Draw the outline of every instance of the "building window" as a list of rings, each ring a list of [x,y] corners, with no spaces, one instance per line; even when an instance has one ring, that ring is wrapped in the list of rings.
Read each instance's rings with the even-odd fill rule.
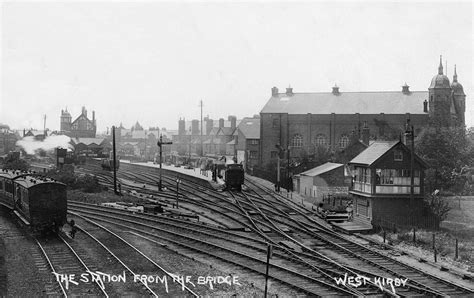
[[[256,151],[250,151],[249,154],[249,159],[257,159],[258,157],[258,152]]]
[[[279,120],[278,118],[274,118],[272,122],[272,127],[274,128],[278,128],[279,126]]]
[[[278,152],[276,151],[271,151],[271,158],[274,159],[272,158],[277,158],[278,156]]]
[[[326,146],[327,144],[327,139],[325,135],[323,134],[318,134],[316,137],[315,141],[315,145],[318,146]]]
[[[339,144],[341,149],[346,148],[348,146],[349,142],[349,137],[345,135],[343,135],[340,140]]]
[[[292,146],[296,148],[299,148],[303,146],[303,139],[301,135],[297,134],[293,137],[292,144]]]
[[[258,145],[259,141],[258,139],[251,139],[250,142],[251,145]]]
[[[403,152],[400,150],[394,150],[394,160],[397,161],[402,161],[403,159]]]

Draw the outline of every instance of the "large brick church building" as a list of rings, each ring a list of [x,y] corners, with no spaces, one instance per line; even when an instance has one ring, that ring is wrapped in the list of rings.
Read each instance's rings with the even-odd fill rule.
[[[349,144],[351,135],[360,135],[363,127],[369,128],[371,139],[391,140],[398,139],[400,135],[405,129],[406,120],[410,118],[410,122],[414,127],[417,135],[422,129],[431,125],[438,125],[448,127],[465,125],[465,96],[462,85],[457,81],[457,74],[455,69],[452,84],[447,76],[443,74],[443,66],[440,59],[438,74],[433,77],[427,91],[410,91],[409,86],[405,84],[400,91],[354,92],[340,92],[337,86],[333,87],[331,92],[303,93],[294,93],[292,88],[287,88],[285,93],[280,93],[276,87],[272,87],[272,95],[261,111],[260,131],[261,141],[261,151],[259,164],[264,167],[275,161],[278,155],[277,143],[284,149],[290,148],[290,155],[291,159],[297,159],[306,154],[313,154],[318,146],[328,146],[335,150],[342,150]]]

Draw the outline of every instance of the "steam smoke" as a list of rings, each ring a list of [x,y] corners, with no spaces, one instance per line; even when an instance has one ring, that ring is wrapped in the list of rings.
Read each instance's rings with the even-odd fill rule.
[[[64,148],[72,150],[74,149],[70,143],[70,137],[63,135],[55,135],[47,137],[42,141],[35,140],[33,136],[25,137],[21,140],[17,141],[16,145],[21,147],[25,150],[27,154],[35,154],[36,150],[42,149],[46,151],[52,150],[58,147]]]

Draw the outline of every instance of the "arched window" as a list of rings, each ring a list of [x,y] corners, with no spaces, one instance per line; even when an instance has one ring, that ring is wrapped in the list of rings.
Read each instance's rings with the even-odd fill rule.
[[[303,139],[301,135],[299,134],[295,134],[297,135],[294,135],[292,142],[292,147],[299,148],[303,146]]]
[[[349,137],[345,135],[344,135],[342,136],[341,136],[339,144],[341,149],[346,148],[348,146],[349,142]]]
[[[323,134],[318,134],[315,139],[314,144],[317,146],[326,146],[327,144],[327,139],[325,135]]]

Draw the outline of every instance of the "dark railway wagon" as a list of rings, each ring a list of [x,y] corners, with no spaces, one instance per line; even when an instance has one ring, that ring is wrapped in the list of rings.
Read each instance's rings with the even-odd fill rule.
[[[101,163],[102,169],[110,171],[113,170],[113,159],[107,158],[105,158],[101,160]],[[120,162],[117,158],[116,160],[116,169],[119,169],[120,163]]]
[[[226,166],[225,179],[226,189],[229,190],[236,190],[241,191],[242,187],[242,185],[244,182],[244,170],[242,165],[240,164],[229,164]]]
[[[0,173],[0,203],[17,212],[28,222],[33,230],[41,231],[51,229],[57,229],[63,225],[66,221],[67,213],[67,198],[66,185],[48,178],[41,177],[27,173],[15,171],[2,170]]]

